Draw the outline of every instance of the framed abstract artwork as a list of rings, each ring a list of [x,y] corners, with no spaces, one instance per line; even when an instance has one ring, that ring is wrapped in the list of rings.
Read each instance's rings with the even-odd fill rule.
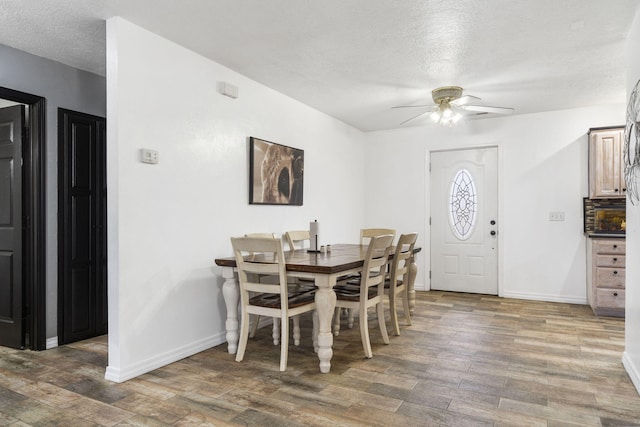
[[[301,206],[303,202],[304,156],[304,150],[294,148],[250,136],[250,155],[249,204],[278,205],[288,205]]]

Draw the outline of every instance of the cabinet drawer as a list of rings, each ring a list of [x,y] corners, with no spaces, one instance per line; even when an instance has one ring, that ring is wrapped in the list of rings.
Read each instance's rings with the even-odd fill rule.
[[[620,239],[620,241],[614,240],[594,240],[594,249],[595,253],[602,254],[617,254],[624,255],[626,247],[624,240]]]
[[[596,257],[596,266],[601,267],[610,267],[625,268],[625,256],[623,255],[598,254]]]
[[[597,267],[596,270],[595,285],[599,288],[613,288],[624,289],[625,285],[625,268],[609,268]]]
[[[597,295],[596,293],[597,303],[597,307],[608,308],[618,308],[625,309],[625,291],[616,289],[597,289]]]

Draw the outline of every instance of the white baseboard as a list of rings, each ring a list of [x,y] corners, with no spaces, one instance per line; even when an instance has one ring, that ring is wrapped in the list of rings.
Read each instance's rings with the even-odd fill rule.
[[[562,295],[555,295],[534,293],[514,292],[505,291],[499,296],[506,298],[522,299],[531,300],[553,302],[566,303],[573,304],[584,305],[588,304],[586,297],[570,297]]]
[[[512,292],[507,291],[498,296],[505,298],[524,299],[529,300],[553,302],[566,303],[582,305],[587,305],[588,303],[587,298],[577,297],[569,297],[561,295],[554,295],[534,293]],[[414,286],[415,291],[431,291],[425,284],[416,284]]]
[[[55,337],[47,338],[46,340],[45,347],[47,350],[50,349],[58,347],[59,343],[58,342],[58,338],[57,336]]]
[[[193,355],[197,353],[226,342],[226,330],[217,334],[166,352],[136,363],[127,367],[119,367],[107,366],[104,379],[119,383],[123,382],[153,370]]]
[[[627,352],[623,352],[622,363],[638,393],[640,394],[640,366],[636,366],[629,356]]]
[[[427,291],[430,289],[423,283],[414,283],[414,290],[419,291]]]

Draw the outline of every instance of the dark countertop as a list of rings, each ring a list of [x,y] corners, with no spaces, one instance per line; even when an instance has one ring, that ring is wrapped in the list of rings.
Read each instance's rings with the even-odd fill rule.
[[[586,237],[591,238],[608,238],[606,239],[613,238],[618,238],[623,239],[626,237],[625,234],[615,233],[608,234],[604,233],[595,233],[587,232],[585,233],[584,233]]]

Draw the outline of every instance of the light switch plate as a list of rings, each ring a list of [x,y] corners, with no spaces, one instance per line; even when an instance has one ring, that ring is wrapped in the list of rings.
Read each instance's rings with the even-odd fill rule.
[[[157,164],[159,161],[159,156],[158,151],[147,149],[141,149],[141,161],[144,163],[153,164]]]
[[[556,211],[554,212],[549,212],[549,221],[564,221],[565,219],[565,212],[563,211]]]

